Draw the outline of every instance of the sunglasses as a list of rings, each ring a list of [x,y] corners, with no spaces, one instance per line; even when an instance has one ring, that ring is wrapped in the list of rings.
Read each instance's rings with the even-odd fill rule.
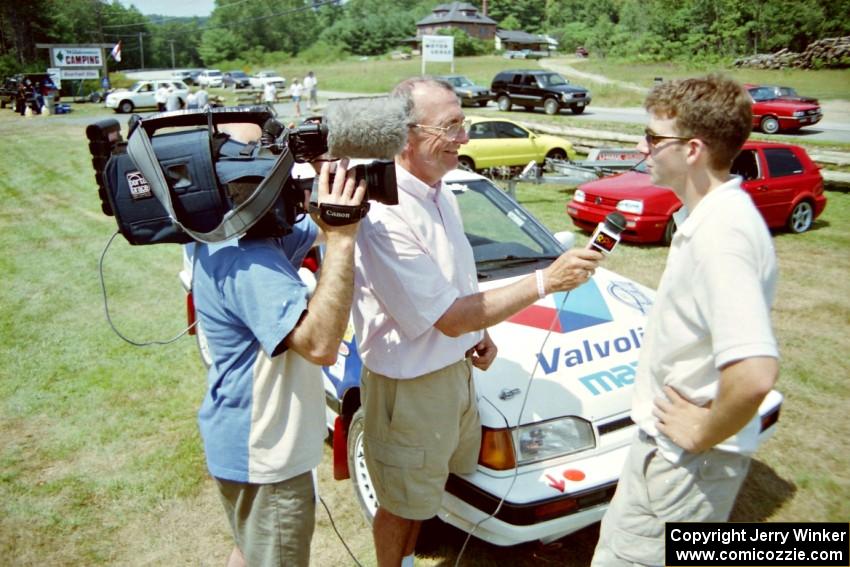
[[[664,135],[657,134],[648,128],[646,128],[644,134],[645,132],[645,139],[647,146],[651,149],[655,148],[662,140],[669,139],[683,141],[691,140],[693,137],[672,136]]]

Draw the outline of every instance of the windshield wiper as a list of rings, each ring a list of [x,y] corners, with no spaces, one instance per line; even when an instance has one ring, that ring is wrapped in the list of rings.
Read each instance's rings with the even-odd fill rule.
[[[499,266],[509,266],[526,264],[538,262],[538,261],[553,260],[559,256],[548,255],[538,256],[522,256],[508,255],[501,258],[497,258],[479,261],[475,263],[479,266],[493,267],[494,265]]]

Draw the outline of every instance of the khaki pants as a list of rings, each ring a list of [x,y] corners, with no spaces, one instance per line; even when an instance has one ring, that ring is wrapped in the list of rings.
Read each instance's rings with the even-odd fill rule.
[[[727,521],[739,490],[746,476],[750,460],[747,456],[712,449],[702,454],[685,453],[680,463],[673,465],[660,455],[652,438],[640,432],[632,444],[615,494],[602,521],[599,540],[591,567],[660,566],[665,562],[664,531],[666,522]]]
[[[252,484],[232,482],[220,479],[216,480],[236,544],[250,567],[291,566],[309,566],[310,544],[315,524],[315,496],[312,473],[308,472],[282,482],[270,484]]]
[[[411,379],[393,379],[372,372],[364,367],[361,379],[361,395],[365,415],[364,432],[365,459],[381,507],[399,517],[411,520],[424,520],[435,516],[441,505],[443,491],[449,472],[470,473],[476,469],[481,439],[481,428],[477,408],[471,362],[465,359],[442,369]]]

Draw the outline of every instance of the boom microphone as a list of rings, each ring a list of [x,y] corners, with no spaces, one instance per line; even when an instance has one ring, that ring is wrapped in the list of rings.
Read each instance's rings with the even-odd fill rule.
[[[597,250],[607,255],[611,253],[619,241],[621,232],[626,229],[626,221],[624,216],[617,212],[612,212],[606,216],[603,222],[599,223],[597,227],[594,231],[588,244],[587,248]]]
[[[407,114],[403,101],[396,97],[380,97],[331,102],[326,109],[324,121],[327,125],[327,141],[330,154],[336,157],[361,158],[373,158],[391,160],[402,150],[407,140]]]

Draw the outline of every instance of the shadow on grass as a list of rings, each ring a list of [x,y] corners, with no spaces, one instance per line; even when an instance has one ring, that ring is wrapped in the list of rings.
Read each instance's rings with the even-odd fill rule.
[[[767,521],[781,508],[784,503],[792,498],[797,490],[797,486],[777,475],[772,468],[760,461],[754,459],[751,463],[750,470],[739,494],[730,518],[731,522],[760,522]]]
[[[510,565],[514,567],[545,567],[551,565],[557,565],[561,567],[584,567],[589,565],[598,539],[600,525],[597,523],[546,545],[537,541],[508,547],[495,546],[472,537],[467,544],[459,563],[460,566],[476,567]],[[438,567],[453,567],[468,534],[438,520],[434,519],[424,523],[416,548],[416,556],[434,558]]]

